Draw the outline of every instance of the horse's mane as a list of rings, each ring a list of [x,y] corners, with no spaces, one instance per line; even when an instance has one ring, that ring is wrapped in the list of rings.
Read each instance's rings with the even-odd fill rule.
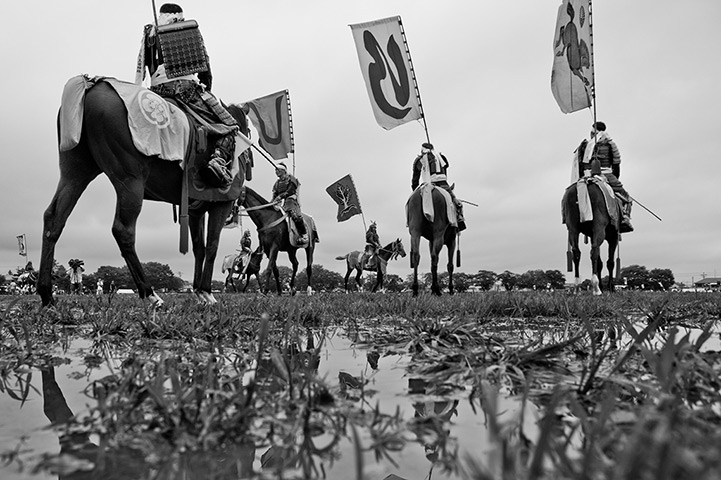
[[[251,188],[247,186],[244,187],[246,192],[245,194],[247,198],[248,194],[249,195],[253,197],[258,201],[263,204],[265,204],[269,203],[265,198],[256,191]]]

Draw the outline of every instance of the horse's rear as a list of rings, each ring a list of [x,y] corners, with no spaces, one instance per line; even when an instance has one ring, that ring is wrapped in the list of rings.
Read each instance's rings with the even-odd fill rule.
[[[438,268],[439,254],[444,244],[448,250],[448,258],[447,269],[449,276],[449,293],[453,294],[453,256],[456,246],[457,228],[450,224],[447,214],[445,197],[435,187],[432,191],[432,196],[434,212],[434,217],[433,221],[428,220],[425,215],[423,209],[422,189],[418,188],[412,193],[407,204],[407,222],[411,238],[410,253],[410,260],[414,273],[414,278],[412,288],[414,297],[418,295],[418,288],[417,272],[420,260],[420,254],[419,250],[421,237],[426,238],[429,242],[431,261],[431,269],[432,281],[431,290],[433,294],[440,295],[441,291],[438,281]]]
[[[618,241],[618,224],[613,222],[609,214],[601,187],[594,183],[589,183],[587,188],[593,217],[592,221],[581,222],[581,218],[579,210],[578,189],[576,184],[569,187],[564,194],[562,202],[563,218],[568,230],[569,264],[567,269],[570,273],[572,262],[576,286],[580,283],[579,267],[581,254],[579,246],[579,235],[582,234],[591,239],[591,249],[590,253],[592,268],[592,275],[591,279],[594,295],[601,295],[600,283],[602,268],[602,262],[600,258],[600,247],[605,240],[608,244],[608,259],[606,263],[609,274],[608,290],[613,292],[613,275],[615,262],[613,257],[615,253]]]

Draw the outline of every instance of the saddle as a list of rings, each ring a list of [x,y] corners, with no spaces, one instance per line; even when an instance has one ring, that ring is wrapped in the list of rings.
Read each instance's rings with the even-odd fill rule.
[[[578,180],[576,184],[578,200],[579,216],[581,222],[588,222],[593,220],[593,215],[588,188],[589,183],[598,185],[603,195],[608,214],[612,223],[618,225],[620,221],[620,205],[616,198],[615,194],[603,175],[596,175],[589,177],[583,177]],[[565,222],[565,213],[564,215],[564,224]]]
[[[427,220],[431,222],[434,220],[435,216],[432,194],[433,190],[437,190],[444,198],[446,206],[446,213],[450,224],[456,228],[458,225],[456,208],[449,193],[444,188],[440,188],[430,183],[421,183],[411,195],[420,190],[420,194],[422,199],[423,212]],[[406,218],[408,224],[408,200],[406,206]]]
[[[294,247],[300,248],[304,248],[308,246],[310,242],[319,243],[319,238],[316,226],[313,217],[305,213],[301,213],[305,224],[308,235],[308,243],[303,243],[299,242],[300,236],[296,224],[289,215],[285,214],[283,218],[284,218],[288,227],[290,244]]]

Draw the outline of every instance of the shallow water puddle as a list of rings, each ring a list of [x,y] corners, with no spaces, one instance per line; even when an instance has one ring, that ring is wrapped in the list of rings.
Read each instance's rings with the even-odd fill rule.
[[[402,421],[425,417],[436,417],[443,420],[442,427],[450,432],[447,442],[435,435],[404,432],[402,448],[389,452],[396,465],[387,459],[377,462],[373,451],[363,451],[364,478],[384,479],[391,474],[408,479],[432,478],[437,479],[461,478],[456,475],[443,472],[439,462],[457,445],[459,459],[468,454],[485,464],[491,452],[491,444],[482,411],[476,401],[477,413],[472,410],[466,391],[453,398],[434,397],[422,394],[417,380],[408,377],[407,368],[410,358],[404,355],[381,355],[376,370],[370,367],[367,359],[368,349],[356,345],[339,331],[323,340],[317,375],[329,385],[338,387],[341,382],[338,377],[362,379],[368,381],[362,390],[350,388],[345,392],[359,410],[371,411],[377,406],[382,413],[393,416],[397,411]],[[49,427],[50,419],[72,414],[82,416],[96,401],[86,394],[91,383],[106,376],[119,368],[120,359],[98,357],[98,368],[87,368],[83,359],[90,353],[91,345],[88,340],[74,339],[68,350],[57,355],[71,359],[71,363],[55,367],[52,372],[29,369],[19,376],[31,384],[24,403],[12,398],[6,393],[0,393],[0,454],[18,450],[25,469],[19,470],[17,461],[9,461],[6,454],[0,469],[0,478],[7,480],[58,478],[86,478],[87,472],[60,476],[44,472],[30,473],[43,454],[57,455],[60,451],[60,443],[57,433]],[[105,461],[118,463],[113,478],[197,478],[245,478],[252,472],[261,472],[269,457],[278,453],[267,447],[257,448],[236,447],[231,452],[211,453],[193,456],[194,460],[184,461],[177,458],[167,462],[157,462],[151,467],[130,468],[127,460],[110,458]],[[333,443],[333,461],[315,459],[329,478],[355,478],[356,464],[356,449],[352,441],[351,427],[338,442],[333,442],[332,435],[325,434],[313,439],[316,444]],[[499,402],[500,422],[516,423],[521,415],[519,401],[501,398]],[[538,410],[527,402],[523,429],[527,437],[535,438]],[[367,448],[373,440],[364,430],[358,432],[362,447]],[[85,445],[95,449],[99,439],[91,437]],[[97,457],[78,454],[80,458],[93,459]]]

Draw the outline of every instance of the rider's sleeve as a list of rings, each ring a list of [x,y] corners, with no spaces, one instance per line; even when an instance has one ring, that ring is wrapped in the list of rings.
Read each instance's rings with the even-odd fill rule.
[[[613,164],[620,164],[621,160],[621,157],[620,152],[615,142],[611,141],[609,143],[611,147],[611,151],[612,161]]]

